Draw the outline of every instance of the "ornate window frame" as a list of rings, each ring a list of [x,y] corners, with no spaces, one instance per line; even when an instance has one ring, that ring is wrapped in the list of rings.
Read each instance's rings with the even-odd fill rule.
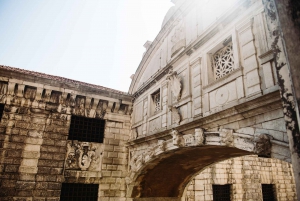
[[[240,66],[239,51],[235,32],[225,37],[224,37],[213,45],[213,48],[209,49],[209,51],[207,51],[207,58],[206,56],[207,64],[207,76],[208,78],[204,86],[209,85],[223,79],[224,78],[230,76],[230,74],[234,72],[238,69],[240,68]],[[216,69],[215,66],[217,64],[221,65],[220,69]],[[229,62],[231,62],[230,64],[230,68],[225,68],[228,67]],[[229,46],[231,50],[227,50]],[[216,57],[218,58],[213,58]]]

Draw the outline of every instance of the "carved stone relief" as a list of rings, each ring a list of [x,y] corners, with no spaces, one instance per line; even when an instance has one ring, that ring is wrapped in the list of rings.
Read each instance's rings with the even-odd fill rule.
[[[102,144],[97,143],[85,142],[72,141],[68,141],[67,148],[67,155],[65,163],[65,169],[69,169],[87,171],[85,170],[92,171],[101,171],[102,151],[103,153]]]
[[[204,134],[203,129],[199,128],[200,129],[195,129],[195,134],[187,134],[182,136],[182,137],[184,140],[184,146],[196,146],[203,145],[204,143]]]
[[[130,171],[137,171],[141,168],[143,164],[149,161],[155,156],[165,151],[166,143],[166,141],[164,140],[158,140],[156,145],[152,146],[149,147],[141,152],[135,151],[134,150],[130,152],[130,157],[131,157],[129,165]]]
[[[255,146],[254,148],[254,152],[260,156],[265,156],[270,157],[271,155],[271,145],[272,147],[271,141],[271,137],[269,135],[265,134],[260,134],[259,136],[254,139]]]
[[[203,145],[204,143],[204,133],[203,129],[199,128],[197,129],[195,129],[195,139],[196,145]]]
[[[174,129],[173,131],[172,129],[171,136],[172,134],[173,145],[176,146],[180,146],[181,144],[180,135],[178,131]]]
[[[232,147],[233,145],[233,130],[229,129],[220,129],[219,136],[220,134],[221,142],[220,140],[221,144],[222,145],[228,146]]]
[[[177,101],[179,101],[181,97],[181,94],[182,86],[180,78],[178,76],[176,71],[170,71],[166,78],[166,80],[168,80],[169,81],[171,90],[173,94],[176,98]]]

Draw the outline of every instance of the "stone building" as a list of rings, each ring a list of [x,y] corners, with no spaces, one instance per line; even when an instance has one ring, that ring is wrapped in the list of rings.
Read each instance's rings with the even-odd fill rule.
[[[300,183],[299,113],[297,103],[296,65],[297,59],[290,59],[289,55],[295,54],[295,47],[286,46],[284,35],[296,37],[280,27],[280,23],[289,21],[281,3],[273,0],[240,0],[231,5],[220,4],[215,0],[173,0],[174,6],[170,8],[164,19],[161,30],[153,42],[148,41],[144,44],[146,51],[134,76],[128,93],[60,77],[4,66],[0,66],[0,114],[1,118],[0,131],[0,200],[52,201],[61,200],[214,200],[220,198],[228,200],[298,200],[300,192]],[[298,31],[297,27],[290,24],[291,29]],[[286,44],[291,45],[289,39]]]

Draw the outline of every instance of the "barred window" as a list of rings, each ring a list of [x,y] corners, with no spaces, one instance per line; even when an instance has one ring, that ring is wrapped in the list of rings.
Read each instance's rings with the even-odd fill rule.
[[[262,184],[262,189],[263,201],[276,201],[274,194],[274,185],[272,184]]]
[[[97,201],[98,199],[98,189],[99,185],[97,184],[88,184],[70,183],[62,183],[61,193],[60,200],[63,201]]]
[[[78,116],[72,116],[71,119],[71,123],[69,133],[68,140],[75,140],[87,142],[94,142],[103,143],[105,124],[105,120],[99,119],[82,117]]]
[[[160,91],[158,91],[152,94],[152,99],[153,103],[154,113],[155,113],[161,110],[160,95]]]
[[[212,61],[213,59],[213,63],[215,78],[218,79],[228,74],[232,71],[234,70],[234,66],[233,49],[232,42],[231,42],[224,47],[216,52],[213,56]]]
[[[0,123],[1,121],[4,109],[5,104],[4,106],[4,104],[0,104]]]
[[[231,192],[230,188],[231,190],[231,185],[229,184],[225,184],[227,185],[212,185],[213,189],[213,201],[229,201],[231,200],[230,198]]]

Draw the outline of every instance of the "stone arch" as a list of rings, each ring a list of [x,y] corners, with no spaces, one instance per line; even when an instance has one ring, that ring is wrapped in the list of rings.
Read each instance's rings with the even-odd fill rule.
[[[195,129],[194,134],[182,134],[175,130],[171,130],[171,135],[166,135],[163,139],[149,141],[137,147],[141,148],[131,152],[130,161],[130,169],[129,174],[126,180],[127,186],[127,196],[135,198],[158,197],[171,197],[178,198],[182,196],[184,188],[196,173],[204,169],[209,165],[231,158],[247,155],[256,154],[268,157],[274,157],[282,160],[291,161],[288,156],[284,158],[278,157],[275,153],[287,149],[288,153],[288,146],[272,140],[272,137],[266,134],[261,134],[257,136],[253,136],[236,133],[232,130],[228,129],[222,129],[216,132],[205,132],[201,129]],[[275,144],[280,147],[275,150],[271,147]]]

